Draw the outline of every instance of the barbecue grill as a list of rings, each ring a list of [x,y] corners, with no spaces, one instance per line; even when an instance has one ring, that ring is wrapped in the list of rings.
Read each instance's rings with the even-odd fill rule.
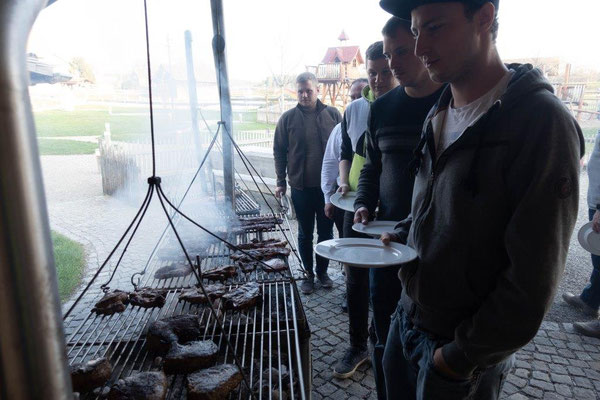
[[[311,377],[310,352],[310,333],[298,292],[290,270],[279,272],[266,272],[257,268],[253,273],[245,274],[240,269],[236,277],[227,279],[224,283],[229,289],[251,281],[260,282],[262,290],[262,303],[243,311],[226,311],[218,309],[222,316],[222,326],[219,325],[206,306],[178,301],[179,293],[184,289],[194,285],[197,279],[193,276],[164,279],[154,279],[154,271],[174,261],[183,261],[183,254],[179,259],[173,255],[168,259],[155,256],[139,283],[143,287],[162,288],[168,291],[166,304],[161,308],[143,308],[129,305],[124,312],[107,316],[92,313],[88,302],[81,302],[64,321],[66,333],[67,353],[70,366],[101,357],[108,358],[113,366],[113,374],[106,389],[118,380],[137,372],[157,369],[155,356],[145,348],[145,334],[149,324],[159,319],[176,315],[189,314],[198,315],[203,334],[202,340],[212,339],[220,348],[219,363],[233,363],[233,357],[224,341],[230,341],[258,399],[272,398],[271,391],[265,392],[262,388],[286,388],[291,399],[305,399],[310,397]],[[224,243],[209,244],[202,257],[200,270],[231,263],[229,256],[232,252]],[[185,386],[183,376],[169,376],[168,399],[185,398]],[[235,243],[245,243],[254,238],[263,239],[279,237],[280,233],[274,230],[269,232],[255,232],[236,235]],[[230,398],[249,398],[243,382]],[[103,387],[93,393],[81,398],[100,398]],[[288,262],[293,265],[297,262],[291,255]],[[282,370],[289,371],[283,382]],[[167,246],[172,243],[169,237],[165,242]],[[209,284],[209,280],[203,280],[205,285]],[[100,293],[94,301],[102,297]]]

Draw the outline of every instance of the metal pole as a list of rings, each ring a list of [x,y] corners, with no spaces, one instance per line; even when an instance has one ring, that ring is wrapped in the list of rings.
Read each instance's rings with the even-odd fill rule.
[[[26,42],[34,20],[45,4],[46,0],[5,0],[0,3],[0,123],[2,130],[0,137],[0,396],[1,400],[42,399],[72,399],[70,378],[67,372],[67,363],[61,313],[45,197],[35,131],[28,90],[28,74],[26,64]]]
[[[188,89],[192,128],[192,133],[199,164],[202,160],[202,144],[200,138],[200,133],[198,125],[198,106],[195,75],[194,72],[193,55],[191,46],[192,40],[191,32],[187,29],[184,34],[185,36],[185,42],[186,60]],[[204,193],[208,193],[207,182],[207,174],[201,171],[200,185]],[[208,170],[208,168],[204,168],[204,172]]]
[[[232,109],[231,104],[225,51],[226,45],[223,17],[223,11],[222,0],[211,0],[211,4],[213,28],[213,39],[212,43],[220,97],[221,119],[224,124],[222,138],[224,187],[226,203],[230,204],[233,210],[235,209],[234,173],[233,152],[233,147],[227,131],[233,136],[232,123]]]

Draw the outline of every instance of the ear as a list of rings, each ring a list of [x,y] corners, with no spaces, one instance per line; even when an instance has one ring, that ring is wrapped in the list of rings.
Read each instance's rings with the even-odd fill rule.
[[[476,18],[478,25],[480,33],[484,34],[485,33],[489,33],[491,29],[495,19],[495,9],[494,5],[490,2],[486,2],[476,13]]]

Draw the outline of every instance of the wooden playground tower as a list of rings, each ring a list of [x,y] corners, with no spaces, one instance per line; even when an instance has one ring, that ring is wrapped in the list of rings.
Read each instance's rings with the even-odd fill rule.
[[[345,108],[349,100],[349,90],[352,82],[360,77],[360,65],[365,64],[358,46],[345,46],[343,43],[349,39],[343,29],[338,38],[340,45],[336,47],[329,47],[324,57],[318,66],[307,66],[307,70],[315,74],[321,86],[321,101],[332,106],[340,105]]]

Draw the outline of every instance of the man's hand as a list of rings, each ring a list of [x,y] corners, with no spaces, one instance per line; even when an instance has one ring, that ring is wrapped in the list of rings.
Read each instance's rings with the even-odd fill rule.
[[[279,199],[281,199],[286,193],[286,187],[284,186],[277,186],[275,192],[275,197]]]
[[[334,210],[335,208],[333,204],[331,203],[326,203],[324,207],[324,212],[327,218],[332,219],[334,218]]]
[[[365,225],[367,225],[369,221],[369,213],[366,207],[359,207],[361,208],[357,209],[355,213],[353,222],[356,223],[361,223]]]
[[[388,232],[384,232],[380,237],[380,239],[385,246],[386,244],[386,246],[390,244],[390,242],[400,242],[400,239],[396,234]]]
[[[434,350],[433,362],[433,366],[436,371],[442,375],[451,379],[460,380],[465,380],[469,378],[469,376],[464,376],[457,373],[452,370],[447,364],[443,356],[442,349],[441,347]]]
[[[337,192],[343,193],[342,194],[342,196],[346,195],[350,190],[350,188],[348,184],[340,184],[337,190]]]
[[[597,210],[593,216],[592,221],[593,225],[592,226],[594,232],[599,233],[600,233],[600,211]]]

